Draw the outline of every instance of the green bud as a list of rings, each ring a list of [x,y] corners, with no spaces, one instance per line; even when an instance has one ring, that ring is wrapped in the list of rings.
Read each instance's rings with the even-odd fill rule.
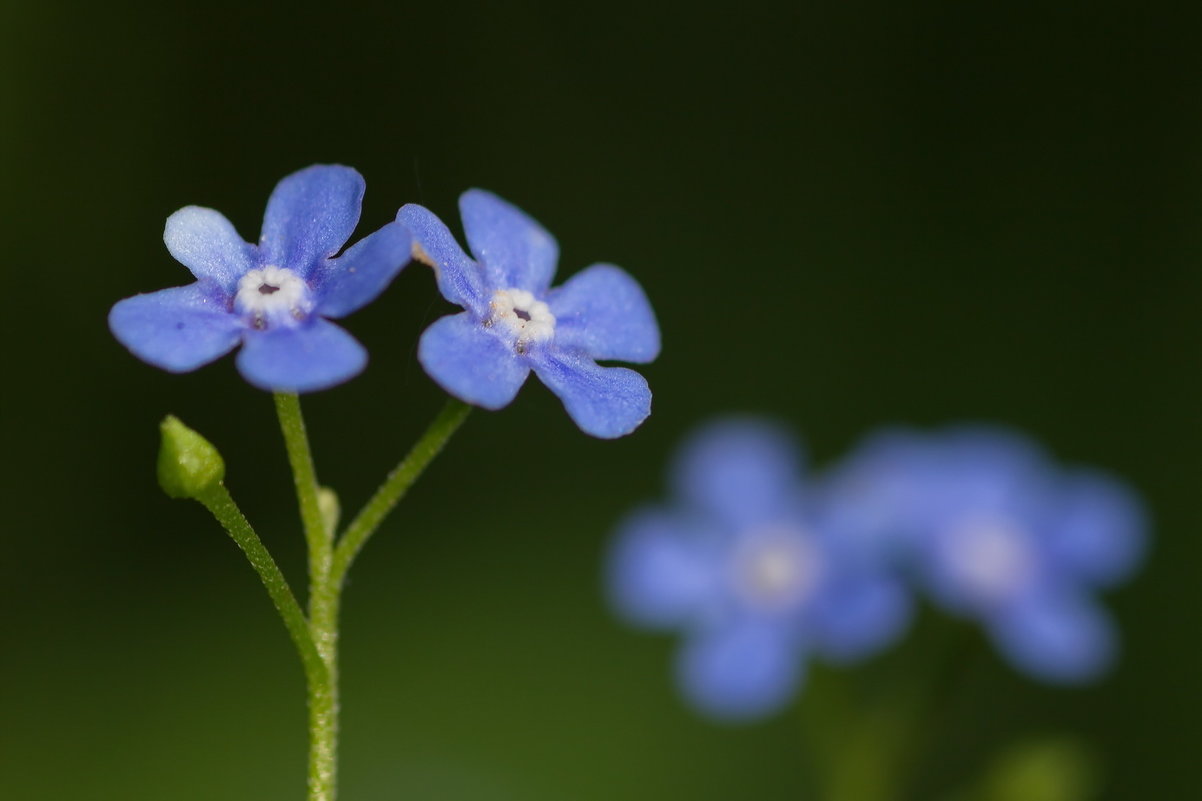
[[[158,481],[164,492],[172,498],[196,498],[205,491],[220,483],[224,477],[224,462],[216,448],[199,434],[186,426],[178,418],[168,415],[160,425],[161,441],[157,465]]]
[[[1046,737],[1017,743],[996,759],[986,779],[983,796],[988,801],[1086,801],[1095,797],[1098,786],[1099,767],[1093,754],[1083,742],[1067,737]]]
[[[318,486],[317,499],[323,522],[327,532],[331,534],[336,530],[340,517],[340,502],[337,494],[332,488],[324,486]]]

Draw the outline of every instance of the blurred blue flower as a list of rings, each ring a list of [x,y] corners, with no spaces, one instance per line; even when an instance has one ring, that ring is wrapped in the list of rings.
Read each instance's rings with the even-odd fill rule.
[[[337,256],[358,223],[364,188],[363,178],[350,167],[317,164],[283,178],[269,197],[258,246],[244,242],[226,217],[211,209],[189,205],[168,217],[163,238],[170,253],[198,279],[191,285],[138,295],[118,302],[109,313],[109,325],[114,336],[140,359],[171,372],[188,372],[220,357],[242,343],[236,366],[249,383],[266,390],[304,392],[330,387],[356,375],[366,364],[367,352],[348,332],[324,318],[341,318],[374,300],[409,260],[411,238],[403,226],[393,221]]]
[[[626,272],[612,265],[597,264],[582,271],[557,288],[549,289],[559,253],[555,239],[522,211],[488,192],[473,188],[460,197],[460,210],[466,238],[475,260],[465,254],[445,225],[424,206],[405,205],[396,218],[412,230],[415,258],[434,267],[442,295],[466,311],[437,320],[421,337],[418,356],[427,373],[449,393],[469,403],[495,410],[510,404],[531,370],[561,399],[568,413],[584,432],[607,439],[631,433],[650,413],[651,393],[643,376],[627,368],[598,366],[597,359],[644,363],[655,360],[661,346],[655,315],[640,286]]]
[[[806,658],[812,653],[840,663],[864,658],[886,645],[904,630],[910,615],[910,601],[900,581],[831,538],[824,526],[822,504],[803,479],[798,448],[788,435],[769,423],[739,419],[717,422],[697,432],[681,449],[672,474],[676,501],[670,506],[639,509],[620,525],[608,560],[607,583],[612,606],[627,620],[643,627],[682,630],[685,640],[677,661],[677,678],[686,697],[702,712],[719,719],[735,720],[760,718],[784,706],[801,685]]]
[[[1031,442],[1015,433],[989,428],[957,428],[932,436],[904,430],[890,430],[871,437],[828,476],[827,489],[830,531],[850,547],[890,558],[909,570],[941,608],[980,620],[1003,655],[1022,672],[1047,682],[1068,683],[1090,680],[1106,670],[1115,652],[1115,633],[1109,617],[1093,600],[1093,590],[1122,581],[1137,566],[1144,546],[1145,516],[1132,491],[1118,481],[1092,470],[1059,471]]]

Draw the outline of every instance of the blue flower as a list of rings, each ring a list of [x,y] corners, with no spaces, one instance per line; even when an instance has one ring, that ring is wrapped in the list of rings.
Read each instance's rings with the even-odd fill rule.
[[[675,500],[670,506],[641,508],[620,525],[608,560],[607,583],[612,606],[628,621],[649,628],[682,630],[685,641],[677,659],[677,680],[687,699],[702,712],[721,720],[747,720],[762,717],[784,706],[801,685],[806,657],[811,653],[842,664],[861,659],[884,647],[903,631],[910,617],[910,602],[902,584],[883,569],[840,545],[825,529],[823,503],[803,477],[796,446],[786,434],[768,423],[737,419],[715,423],[697,432],[681,449],[672,472]]]
[[[1132,491],[1114,479],[1092,470],[1059,470],[1030,442],[1015,433],[986,428],[957,428],[933,436],[895,429],[870,438],[829,476],[830,522],[838,536],[862,549],[884,553],[906,566],[941,608],[980,621],[1001,653],[1018,669],[1038,679],[1056,683],[1082,682],[1099,676],[1112,661],[1116,636],[1109,618],[1093,599],[1093,590],[1120,582],[1137,567],[1144,543],[1144,514]]]
[[[283,178],[269,197],[258,246],[243,241],[227,218],[211,209],[189,205],[168,217],[163,237],[168,249],[197,279],[194,284],[138,295],[118,302],[109,313],[109,326],[115,337],[140,359],[171,372],[188,372],[216,359],[242,343],[236,366],[254,386],[273,391],[306,392],[330,387],[356,375],[366,365],[367,352],[348,332],[325,318],[341,318],[374,300],[408,261],[412,242],[404,227],[392,221],[336,257],[358,223],[364,188],[363,178],[353,169],[344,166],[315,165]]]
[[[403,207],[396,218],[412,230],[415,258],[434,267],[441,295],[466,311],[437,320],[421,337],[418,356],[427,373],[449,393],[471,404],[494,410],[510,404],[531,370],[561,399],[569,415],[585,433],[609,439],[631,433],[650,413],[651,394],[644,377],[630,369],[598,366],[597,359],[644,363],[655,360],[661,346],[655,315],[640,286],[626,272],[612,265],[596,264],[578,273],[558,288],[550,289],[559,251],[554,238],[522,211],[488,192],[473,188],[460,197],[460,210],[467,242],[476,259],[466,256],[446,226],[426,208],[411,204]]]

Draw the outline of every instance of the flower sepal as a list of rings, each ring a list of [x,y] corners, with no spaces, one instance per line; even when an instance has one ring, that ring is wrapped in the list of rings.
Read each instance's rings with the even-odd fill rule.
[[[161,440],[157,463],[157,475],[160,486],[169,497],[180,499],[199,499],[206,492],[220,485],[225,475],[224,461],[217,449],[200,434],[182,423],[178,418],[168,415],[160,425]]]

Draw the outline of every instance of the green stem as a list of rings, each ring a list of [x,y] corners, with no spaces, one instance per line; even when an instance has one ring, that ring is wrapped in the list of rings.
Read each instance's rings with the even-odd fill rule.
[[[340,584],[332,575],[334,533],[326,527],[318,499],[318,484],[298,397],[290,393],[275,393],[275,404],[293,474],[309,555],[309,630],[324,668],[321,674],[307,676],[310,746],[308,783],[309,801],[334,801],[336,793],[338,718],[338,620]]]
[[[306,539],[309,549],[309,568],[311,576],[328,574],[329,552],[334,533],[326,530],[319,505],[317,480],[298,396],[290,393],[276,393],[274,397],[277,413],[285,441],[287,453],[293,474]]]
[[[308,801],[334,801],[337,793],[337,752],[339,707],[336,642],[336,622],[332,650],[323,655],[323,663],[326,669],[323,680],[308,682],[309,731],[310,741],[308,783]],[[336,621],[337,613],[336,601],[330,611]]]
[[[452,398],[411,451],[391,474],[349,527],[336,548],[333,530],[326,524],[321,511],[316,474],[298,398],[295,394],[275,393],[275,404],[294,478],[309,555],[309,613],[305,634],[316,670],[306,664],[310,744],[308,785],[310,801],[334,801],[336,794],[338,719],[338,622],[341,590],[348,568],[369,537],[463,422],[471,407]],[[293,598],[292,602],[302,624],[305,620]]]
[[[949,701],[955,670],[961,666],[959,649],[965,644],[956,629],[949,628],[946,621],[935,620],[912,634],[906,648],[888,663],[875,666],[875,675],[867,682],[848,675],[835,676],[827,693],[811,693],[814,715],[807,721],[812,741],[821,756],[824,773],[823,801],[892,801],[913,796],[912,783],[931,736],[941,705]]]
[[[286,579],[250,524],[240,510],[223,484],[218,483],[196,496],[197,500],[209,510],[247,557],[251,565],[258,574],[299,653],[307,679],[311,681],[325,673],[325,666],[317,650],[306,619]]]
[[[452,397],[410,451],[391,473],[347,528],[334,551],[331,580],[340,587],[350,566],[367,541],[428,465],[441,451],[469,414],[472,407]]]
[[[876,714],[862,714],[858,719],[851,721],[843,733],[840,749],[829,755],[827,787],[824,797],[825,801],[888,801],[904,796],[905,765],[908,748],[906,737],[912,733],[907,730],[907,720],[889,714],[890,710],[881,710]]]

